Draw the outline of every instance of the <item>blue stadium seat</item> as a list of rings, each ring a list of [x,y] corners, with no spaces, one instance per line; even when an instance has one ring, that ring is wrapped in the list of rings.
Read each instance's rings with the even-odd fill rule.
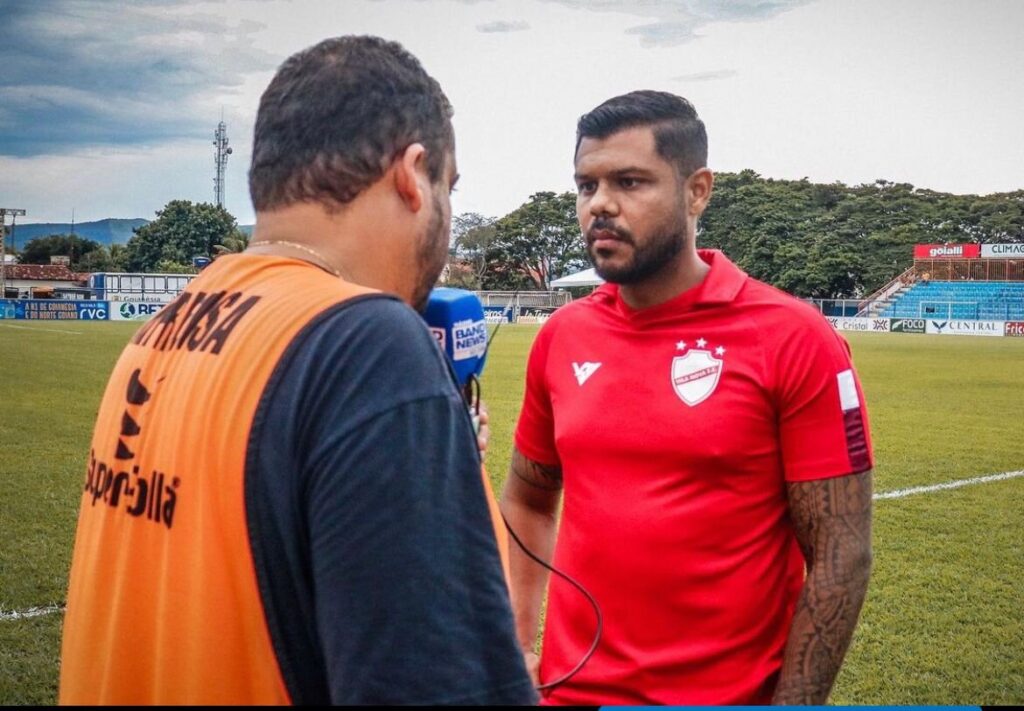
[[[941,318],[995,320],[1024,320],[1024,282],[991,282],[969,281],[947,282],[934,281],[927,283],[918,282],[880,314],[884,317],[911,318]]]

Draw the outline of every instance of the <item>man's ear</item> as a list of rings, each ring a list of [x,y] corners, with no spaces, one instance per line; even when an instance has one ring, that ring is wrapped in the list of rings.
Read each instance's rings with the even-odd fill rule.
[[[400,197],[412,212],[417,212],[422,208],[424,201],[424,195],[420,180],[425,171],[426,150],[421,143],[413,143],[398,155],[393,164],[395,188]]]
[[[689,203],[689,216],[698,217],[704,212],[711,195],[714,181],[712,172],[705,167],[697,170],[687,178],[685,189],[688,193]]]

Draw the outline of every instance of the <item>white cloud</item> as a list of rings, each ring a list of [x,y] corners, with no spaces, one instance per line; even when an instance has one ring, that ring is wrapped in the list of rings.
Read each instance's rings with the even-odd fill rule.
[[[695,82],[712,81],[731,78],[737,76],[738,72],[734,70],[724,69],[720,70],[716,70],[697,72],[672,77],[672,81],[679,82]]]
[[[694,103],[708,127],[711,165],[716,170],[754,169],[766,176],[856,183],[882,178],[961,193],[1003,191],[1022,188],[1024,94],[1016,89],[1024,54],[1016,29],[1024,25],[1024,3],[1000,0],[963,6],[919,0],[819,0],[813,3],[638,0],[480,0],[344,0],[275,0],[149,4],[60,0],[52,3],[0,3],[7,33],[0,45],[0,155],[24,157],[0,159],[0,192],[9,204],[30,209],[26,221],[65,221],[74,206],[79,219],[151,216],[170,199],[213,200],[213,131],[223,105],[234,152],[228,164],[227,206],[244,224],[253,220],[245,183],[257,102],[279,61],[331,35],[377,34],[402,42],[441,83],[454,106],[460,182],[453,209],[501,216],[540,190],[572,190],[572,151],[576,118],[611,96],[642,88],[680,92]],[[529,32],[485,33],[477,28],[496,21],[528,23]],[[47,27],[24,34],[27,13]],[[48,110],[42,102],[62,101],[68,112]],[[39,143],[29,159],[23,149],[27,137]],[[644,35],[627,29],[659,25]],[[35,108],[15,111],[16,99]]]
[[[529,22],[521,21],[504,21],[500,20],[476,25],[476,29],[480,32],[485,33],[503,33],[524,31],[530,28]]]

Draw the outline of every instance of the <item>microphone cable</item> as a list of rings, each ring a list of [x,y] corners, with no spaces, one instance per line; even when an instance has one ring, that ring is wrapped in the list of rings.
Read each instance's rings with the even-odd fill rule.
[[[591,605],[595,614],[596,626],[593,640],[588,650],[580,660],[570,671],[553,681],[535,687],[537,691],[551,690],[565,683],[579,672],[596,652],[603,632],[603,615],[599,605],[594,597],[580,582],[542,559],[534,553],[523,543],[502,513],[502,519],[508,533],[527,557],[564,580],[579,591]],[[478,422],[479,418],[482,386],[478,377],[474,374],[468,380],[464,390],[464,394],[474,419],[474,423]],[[502,324],[506,321],[505,314],[510,311],[520,290],[516,288],[506,308],[502,312],[503,317],[490,336],[485,347],[485,355],[489,353],[490,347]]]
[[[567,574],[559,570],[536,555],[522,542],[502,513],[502,518],[505,526],[510,535],[522,551],[531,559],[543,567],[562,578],[577,589],[588,601],[593,608],[596,620],[596,626],[594,638],[588,651],[570,671],[554,681],[537,686],[535,690],[542,691],[553,689],[569,680],[581,670],[594,654],[599,644],[603,629],[603,616],[600,608],[595,598],[582,584]]]

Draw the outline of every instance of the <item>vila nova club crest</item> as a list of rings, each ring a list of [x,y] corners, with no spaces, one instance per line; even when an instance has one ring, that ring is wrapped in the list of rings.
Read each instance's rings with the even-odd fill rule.
[[[699,337],[692,348],[686,341],[681,340],[676,343],[676,350],[683,354],[674,356],[671,367],[671,379],[674,390],[681,400],[689,406],[696,406],[708,398],[717,388],[723,367],[726,349],[720,345],[711,349],[705,339]]]

